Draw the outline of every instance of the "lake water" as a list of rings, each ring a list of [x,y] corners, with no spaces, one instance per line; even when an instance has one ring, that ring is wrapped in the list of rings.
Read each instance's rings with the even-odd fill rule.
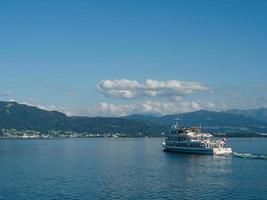
[[[153,139],[143,138],[141,139],[76,139],[42,140],[0,140],[0,199],[9,199],[13,200],[22,199],[78,199],[195,199],[267,199],[267,139],[228,139],[235,153],[231,156],[196,155],[173,153],[166,153],[161,150],[162,139]]]

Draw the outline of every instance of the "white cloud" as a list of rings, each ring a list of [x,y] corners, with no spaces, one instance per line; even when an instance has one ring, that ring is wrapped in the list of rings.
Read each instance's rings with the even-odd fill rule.
[[[93,109],[94,113],[100,115],[118,115],[116,116],[127,115],[129,113],[131,113],[136,109],[135,106],[131,105],[119,105],[111,104],[103,102],[93,107]],[[90,112],[90,109],[89,110]]]
[[[197,110],[207,108],[212,108],[215,106],[211,103],[201,103],[194,101],[187,101],[183,98],[190,94],[197,92],[202,92],[211,91],[211,89],[202,83],[198,82],[190,82],[174,80],[161,81],[157,80],[148,79],[143,83],[133,80],[121,79],[119,80],[104,80],[100,82],[97,86],[97,90],[108,96],[125,99],[132,99],[136,98],[149,97],[150,100],[143,101],[133,104],[123,104],[101,103],[95,106],[89,107],[86,110],[84,114],[93,116],[96,115],[101,115],[118,116],[131,114],[138,113],[144,114],[146,113],[163,115],[167,114],[171,114],[179,112],[185,112]],[[160,97],[168,97],[168,99],[164,98],[157,98]],[[152,99],[156,97],[157,100]]]
[[[147,79],[144,83],[140,83],[134,80],[121,79],[119,80],[104,80],[100,82],[97,86],[98,91],[110,96],[118,98],[129,99],[146,96],[151,97],[178,97],[188,95],[195,92],[200,92],[209,91],[210,88],[199,82],[189,82],[174,80],[162,81]]]
[[[204,102],[188,101],[171,102],[149,101],[143,101],[145,102],[141,102],[134,104],[114,104],[103,102],[97,105],[80,110],[77,114],[80,114],[90,116],[121,116],[139,113],[140,114],[148,114],[165,115],[179,113],[194,111],[202,109],[213,109],[215,108],[215,104],[211,102],[203,103]]]
[[[24,104],[29,106],[33,106],[43,110],[52,111],[57,111],[65,113],[68,116],[80,115],[85,116],[123,116],[133,114],[148,114],[165,115],[179,113],[194,111],[202,109],[215,109],[215,104],[211,102],[206,103],[194,101],[188,101],[180,99],[179,101],[154,101],[150,100],[138,102],[133,104],[117,104],[102,102],[96,105],[85,107],[75,108],[60,106],[50,105],[44,104],[34,99],[30,99],[26,101],[19,102],[20,104]],[[10,100],[10,102],[17,102],[16,100]]]

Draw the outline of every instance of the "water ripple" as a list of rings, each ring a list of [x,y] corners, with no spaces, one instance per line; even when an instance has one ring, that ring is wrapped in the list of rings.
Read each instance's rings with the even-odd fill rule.
[[[237,151],[228,156],[197,155],[170,153],[163,152],[161,148],[162,139],[126,139],[110,140],[106,139],[92,140],[76,140],[66,140],[4,141],[0,141],[0,181],[0,200],[18,200],[22,199],[33,200],[37,199],[48,200],[52,199],[56,200],[63,199],[69,200],[98,199],[108,200],[117,199],[129,200],[142,199],[177,199],[181,200],[194,199],[238,199],[267,199],[267,176],[266,172],[267,162],[262,162],[250,159],[267,159],[267,154],[237,153],[242,151],[263,153],[267,151],[267,140],[233,140],[231,147]],[[233,159],[234,157],[249,158],[245,159]]]

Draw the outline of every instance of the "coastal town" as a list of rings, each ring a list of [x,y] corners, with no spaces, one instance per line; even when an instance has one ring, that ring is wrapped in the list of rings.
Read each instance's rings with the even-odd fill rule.
[[[101,134],[91,133],[86,132],[80,133],[73,131],[60,131],[52,130],[47,132],[49,133],[42,133],[38,131],[32,130],[27,130],[7,129],[2,129],[0,132],[0,138],[7,139],[41,139],[60,138],[104,138],[102,137],[108,138],[112,138],[127,137],[127,134],[121,133],[105,133]]]

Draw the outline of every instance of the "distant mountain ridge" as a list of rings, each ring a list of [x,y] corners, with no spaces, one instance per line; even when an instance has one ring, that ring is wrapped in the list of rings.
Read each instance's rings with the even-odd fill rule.
[[[264,120],[262,116],[247,115],[240,113],[232,113],[228,111],[219,112],[203,110],[199,110],[201,111],[196,111],[187,113],[179,114],[182,120],[181,125],[186,127],[195,126],[202,126],[205,131],[214,132],[242,132],[246,133],[251,132],[267,132],[267,124],[266,117]],[[126,118],[138,121],[146,120],[155,123],[162,124],[170,126],[174,121],[177,115],[169,115],[158,117],[151,116],[133,115],[129,115],[131,116],[126,116]]]
[[[236,114],[242,115],[247,117],[251,117],[260,121],[264,121],[267,122],[267,108],[261,108],[257,109],[248,109],[246,110],[234,109],[226,111],[227,113]]]
[[[130,136],[135,136],[139,135],[146,136],[160,136],[163,131],[168,131],[176,116],[176,115],[157,116],[136,114],[123,117],[81,117],[77,116],[69,117],[62,113],[57,111],[48,111],[40,109],[36,107],[19,104],[15,102],[6,102],[0,101],[0,129],[9,129],[13,128],[19,130],[35,130],[45,133],[51,130],[73,131],[103,134],[104,133],[115,133],[119,132],[126,133]],[[198,126],[201,124],[204,130],[202,131],[213,132],[248,133],[253,133],[257,132],[262,133],[267,133],[267,123],[266,110],[264,107],[263,109],[245,110],[231,110],[222,112],[218,112],[203,110],[180,114],[183,126]]]
[[[81,117],[77,116],[69,117],[62,113],[55,111],[48,111],[40,109],[36,107],[19,104],[15,102],[4,102],[0,101],[0,129],[9,129],[13,128],[19,130],[34,130],[42,132],[47,132],[50,130],[75,131],[80,132],[98,133],[100,134],[107,133],[126,132],[131,135],[141,132],[147,135],[154,133],[159,133],[163,131],[163,127],[156,124],[152,124],[151,122],[140,122],[117,117]]]

